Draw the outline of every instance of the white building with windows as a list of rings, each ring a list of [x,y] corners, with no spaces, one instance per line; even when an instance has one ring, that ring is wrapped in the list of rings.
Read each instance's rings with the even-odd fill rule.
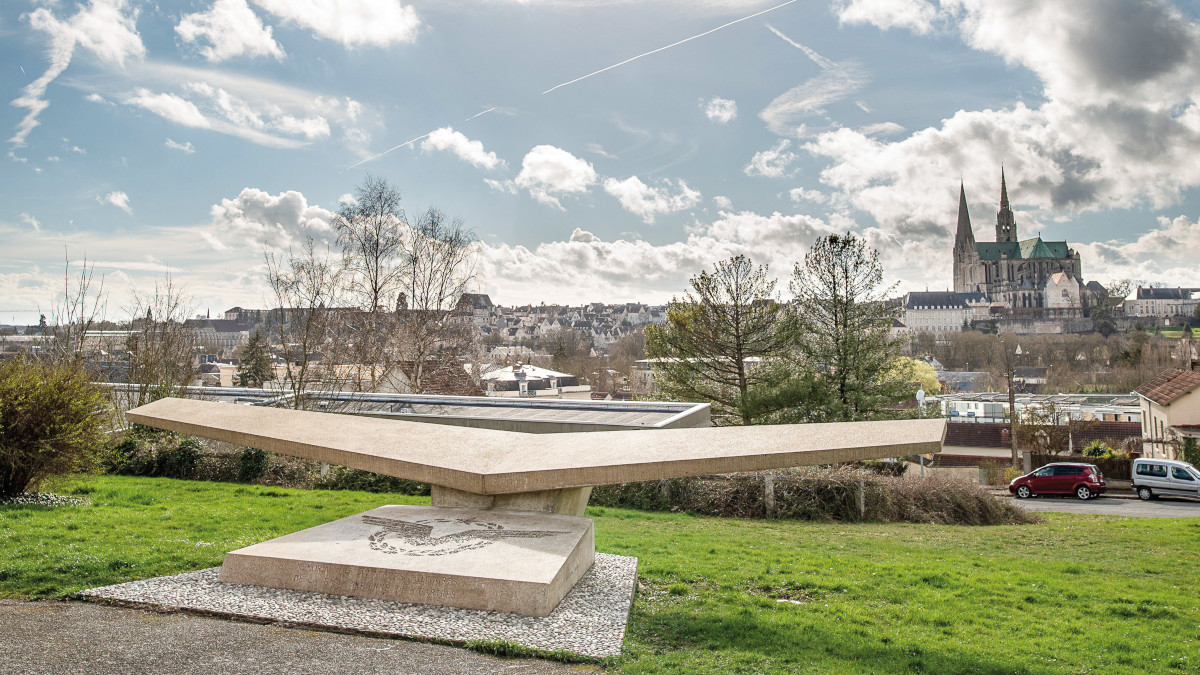
[[[1142,414],[1143,449],[1145,457],[1177,459],[1176,443],[1181,437],[1191,435],[1187,430],[1200,423],[1200,371],[1171,368],[1159,374],[1135,390],[1140,399]]]
[[[909,332],[960,332],[974,317],[975,312],[961,294],[952,291],[934,292],[910,292],[903,297],[904,316],[902,321]]]
[[[1182,288],[1144,287],[1138,286],[1134,298],[1126,301],[1126,314],[1136,316],[1166,317],[1177,316],[1192,316],[1200,299],[1200,288]]]

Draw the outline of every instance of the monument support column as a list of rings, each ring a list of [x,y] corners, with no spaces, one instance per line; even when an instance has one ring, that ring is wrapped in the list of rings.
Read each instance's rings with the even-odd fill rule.
[[[548,512],[582,517],[592,490],[592,486],[546,490],[521,493],[487,495],[474,493],[436,485],[431,485],[431,502],[432,506],[451,507],[496,508],[537,512]]]

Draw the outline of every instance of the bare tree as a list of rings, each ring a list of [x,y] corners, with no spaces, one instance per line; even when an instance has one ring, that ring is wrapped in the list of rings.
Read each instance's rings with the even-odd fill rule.
[[[282,384],[291,395],[291,405],[298,409],[307,406],[306,393],[319,384],[325,388],[340,388],[342,376],[336,354],[346,338],[344,311],[338,308],[344,292],[345,266],[327,251],[319,251],[314,241],[309,237],[300,253],[289,252],[285,258],[269,252],[264,254],[268,279],[275,306],[268,319],[272,335],[285,362],[285,376]]]
[[[343,205],[333,222],[345,260],[347,271],[347,285],[358,297],[360,306],[370,313],[376,313],[390,304],[403,272],[400,262],[406,232],[409,228],[401,204],[400,192],[385,180],[368,176],[362,185],[355,188],[354,201]]]
[[[394,366],[397,357],[404,363],[408,385],[414,393],[424,391],[424,374],[443,367],[467,352],[473,337],[470,319],[460,311],[459,304],[477,278],[478,245],[475,237],[458,217],[449,221],[442,210],[430,206],[421,216],[416,225],[408,230],[402,242],[400,256],[402,271],[400,290],[396,302],[396,341],[389,351]]]
[[[97,323],[103,320],[106,311],[107,303],[103,277],[96,281],[94,275],[94,265],[89,265],[86,256],[82,260],[78,274],[72,278],[69,254],[64,250],[63,296],[57,299],[50,311],[50,318],[47,329],[52,339],[47,346],[49,359],[60,362],[80,360],[85,353],[87,345],[85,338]]]
[[[168,396],[182,396],[195,375],[194,352],[196,336],[186,322],[192,308],[184,289],[176,285],[171,276],[167,274],[154,282],[153,290],[146,292],[133,291],[131,304],[127,307],[129,332],[125,340],[126,381],[134,386],[128,392],[128,397],[119,408],[135,407]]]

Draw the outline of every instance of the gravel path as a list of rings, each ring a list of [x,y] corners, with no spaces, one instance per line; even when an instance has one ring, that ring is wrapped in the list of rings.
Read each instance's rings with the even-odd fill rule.
[[[167,614],[77,602],[0,600],[0,673],[22,675],[150,675],[286,673],[292,675],[366,673],[400,673],[416,675],[511,673],[515,675],[552,675],[600,672],[599,668],[532,659],[502,659],[455,647],[417,642],[321,632],[247,623],[176,613]]]
[[[475,640],[506,641],[546,651],[567,651],[584,656],[601,658],[620,655],[636,580],[637,558],[597,553],[594,565],[547,618],[450,608],[223,583],[217,581],[219,568],[215,568],[82,591],[81,596],[155,608],[193,610],[226,617],[276,622],[310,628],[357,632],[364,634],[442,640],[460,643]]]

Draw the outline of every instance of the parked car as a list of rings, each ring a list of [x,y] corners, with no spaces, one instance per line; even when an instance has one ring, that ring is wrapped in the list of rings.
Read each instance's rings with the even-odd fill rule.
[[[1132,488],[1143,501],[1162,496],[1180,496],[1200,498],[1200,471],[1187,462],[1162,459],[1138,458],[1133,461],[1132,472]]]
[[[1061,494],[1074,496],[1081,500],[1087,500],[1104,493],[1107,485],[1102,473],[1095,465],[1076,463],[1052,463],[1011,481],[1008,491],[1022,499],[1037,495]]]

